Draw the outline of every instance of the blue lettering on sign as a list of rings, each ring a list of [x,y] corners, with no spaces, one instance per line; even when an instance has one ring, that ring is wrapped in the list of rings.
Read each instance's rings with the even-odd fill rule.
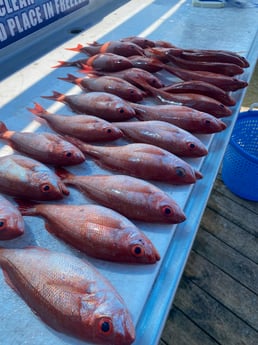
[[[27,35],[78,9],[89,4],[89,0],[49,0],[45,1],[29,0],[0,0],[0,49]]]

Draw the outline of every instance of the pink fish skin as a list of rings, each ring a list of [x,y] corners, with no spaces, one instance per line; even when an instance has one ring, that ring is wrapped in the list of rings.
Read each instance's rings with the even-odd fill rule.
[[[24,231],[25,227],[23,218],[21,214],[15,205],[14,205],[5,197],[0,194],[0,241],[13,239],[24,234]]]
[[[154,106],[134,103],[133,106],[136,112],[136,116],[139,120],[143,121],[156,120],[164,121],[175,125],[192,133],[210,134],[219,132],[225,130],[227,126],[222,120],[215,117],[207,113],[196,110],[189,107],[169,104],[170,105],[156,105]]]
[[[133,102],[137,102],[142,100],[147,95],[143,91],[128,82],[127,81],[117,77],[111,76],[106,75],[93,78],[89,77],[79,78],[69,73],[66,78],[57,78],[59,79],[70,82],[79,86],[83,91],[88,92],[92,91],[105,92],[110,93],[122,98],[122,99],[127,100]]]
[[[8,141],[12,148],[20,152],[24,153],[34,159],[46,164],[61,165],[65,166],[68,165],[73,165],[80,164],[85,161],[85,157],[83,153],[75,146],[61,137],[55,134],[46,132],[42,133],[36,133],[24,132],[12,131],[8,130],[5,124],[0,121],[0,138]]]
[[[129,312],[123,300],[108,280],[103,277],[88,261],[80,259],[74,256],[37,247],[22,249],[0,249],[0,264],[3,270],[7,282],[25,301],[32,310],[48,325],[58,331],[86,341],[104,345],[131,345],[135,338],[135,329]]]
[[[80,139],[87,142],[95,142],[110,141],[115,140],[122,137],[123,135],[122,131],[114,125],[104,120],[94,116],[87,115],[73,115],[71,116],[58,114],[54,114],[50,113],[39,104],[35,103],[33,108],[28,108],[29,111],[40,118],[44,119],[52,129],[61,134],[66,134]]]
[[[208,152],[205,146],[197,137],[186,131],[172,124],[161,121],[156,121],[140,121],[120,122],[116,122],[116,126],[120,128],[126,136],[136,142],[140,142],[155,145],[164,149],[180,157],[199,157],[207,155]]]
[[[67,104],[75,113],[95,115],[108,121],[121,121],[129,119],[135,116],[135,112],[133,108],[126,101],[119,97],[105,92],[92,92],[80,94],[69,95],[65,95],[58,92],[54,91],[52,96],[41,96],[44,98],[58,101]]]
[[[45,204],[31,203],[20,201],[19,206],[22,215],[37,216],[44,217],[46,228],[49,232],[90,256],[105,260],[121,262],[148,264],[154,264],[161,258],[151,241],[128,219],[117,212],[103,206],[86,204],[87,205],[71,205]]]
[[[196,180],[202,178],[202,174],[200,172],[196,171],[186,162],[172,153],[153,145],[140,143],[136,143],[119,146],[97,146],[85,143],[77,139],[65,136],[69,140],[76,145],[86,154],[90,156],[102,167],[140,178],[166,182],[173,184],[180,185],[191,184],[196,182]]]
[[[160,189],[152,184],[141,179],[125,175],[91,175],[77,176],[62,168],[57,168],[56,172],[66,184],[76,188],[93,200],[100,204],[113,209],[129,218],[137,220],[150,222],[169,223],[173,224],[182,222],[187,218],[177,203],[173,199]]]
[[[0,157],[0,191],[5,194],[18,197],[36,200],[58,200],[69,194],[69,192],[65,185],[60,179],[52,170],[42,163],[28,157],[16,154],[12,154],[6,156]]]

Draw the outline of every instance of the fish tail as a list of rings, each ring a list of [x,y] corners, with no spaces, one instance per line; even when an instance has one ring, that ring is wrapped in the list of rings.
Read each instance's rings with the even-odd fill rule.
[[[58,61],[58,64],[54,66],[51,67],[54,68],[67,67],[74,66],[74,62],[64,61]]]
[[[68,178],[73,176],[74,175],[67,170],[61,167],[56,167],[55,169],[55,173],[61,180],[70,179]]]
[[[44,117],[42,116],[45,115],[48,113],[40,104],[35,102],[34,104],[34,108],[27,108],[27,110],[36,115],[40,117]]]
[[[79,70],[79,72],[84,73],[94,72],[94,68],[93,67],[82,63],[81,66],[82,64],[82,68],[83,69]]]
[[[46,99],[55,100],[61,102],[62,102],[65,96],[63,94],[56,91],[53,91],[53,92],[52,96],[41,96],[41,97]]]
[[[19,210],[22,215],[25,216],[35,215],[35,207],[37,204],[37,203],[33,201],[23,200],[25,199],[14,198],[14,200],[17,204]]]
[[[82,50],[83,46],[82,44],[78,44],[76,47],[72,48],[66,48],[64,49],[69,50],[79,52]]]
[[[77,82],[78,77],[77,79],[77,77],[71,74],[67,74],[67,77],[58,77],[58,79],[66,81],[72,83],[76,84]]]
[[[5,132],[9,130],[8,129],[4,123],[5,122],[0,121],[0,137],[2,137]]]

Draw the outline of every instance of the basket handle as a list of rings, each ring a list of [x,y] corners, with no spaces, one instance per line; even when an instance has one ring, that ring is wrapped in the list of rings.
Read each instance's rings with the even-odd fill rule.
[[[250,105],[249,110],[250,111],[254,110],[254,108],[258,108],[258,103],[254,103]]]

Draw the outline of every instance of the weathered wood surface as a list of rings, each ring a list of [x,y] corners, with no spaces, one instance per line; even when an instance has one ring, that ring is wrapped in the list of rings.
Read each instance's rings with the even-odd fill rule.
[[[219,174],[218,176],[206,209],[182,278],[164,329],[160,341],[159,345],[211,345],[215,344],[228,345],[258,345],[258,203],[241,199],[230,192],[223,183]]]

